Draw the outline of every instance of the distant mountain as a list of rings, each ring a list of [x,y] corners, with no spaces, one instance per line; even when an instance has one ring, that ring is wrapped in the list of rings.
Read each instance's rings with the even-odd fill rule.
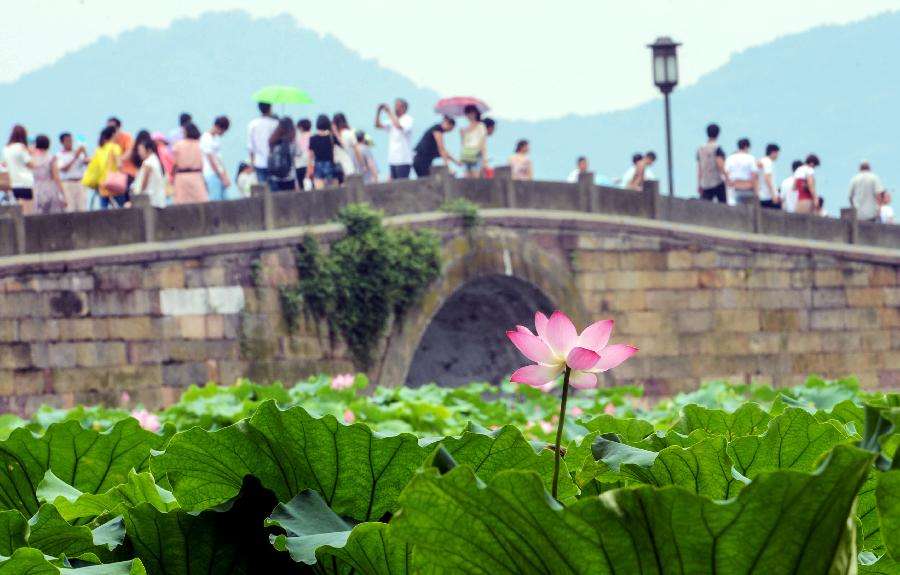
[[[104,38],[12,83],[0,84],[0,130],[23,121],[33,133],[44,131],[54,134],[64,128],[93,140],[107,115],[120,115],[130,131],[146,126],[169,131],[182,111],[190,111],[204,129],[217,113],[229,114],[234,128],[226,138],[225,159],[232,165],[244,156],[246,122],[256,114],[250,95],[261,85],[279,83],[305,87],[318,103],[309,107],[289,106],[284,111],[294,117],[346,111],[354,127],[371,130],[375,105],[401,94],[410,101],[419,133],[436,118],[430,108],[440,95],[352,51],[333,38],[300,27],[289,15],[257,20],[242,12],[226,12],[179,20],[164,30],[136,29],[114,39]],[[814,151],[822,158],[821,179],[831,213],[846,203],[846,185],[860,158],[870,159],[890,189],[900,180],[900,164],[892,160],[899,150],[900,118],[893,106],[900,96],[900,77],[891,61],[900,50],[900,12],[891,12],[851,25],[821,27],[746,50],[693,85],[676,90],[672,101],[676,189],[681,196],[695,193],[694,148],[704,141],[704,125],[713,119],[723,126],[722,145],[729,151],[738,137],[748,136],[758,154],[769,140],[781,144],[783,152],[777,174],[785,176],[790,160]],[[588,155],[596,172],[616,178],[625,170],[632,151],[655,149],[661,159],[654,172],[665,179],[661,100],[620,112],[537,121],[504,121],[498,109],[499,128],[489,148],[497,163],[503,162],[518,138],[531,139],[537,177],[560,180],[572,169],[576,155]],[[376,156],[384,162],[384,139],[378,135]],[[617,79],[607,79],[612,91]]]
[[[215,116],[225,113],[233,124],[223,143],[226,162],[233,167],[246,156],[246,124],[258,113],[251,94],[264,85],[284,84],[302,87],[312,95],[316,105],[276,107],[276,112],[297,117],[344,111],[354,127],[372,131],[376,105],[403,94],[424,122],[438,96],[433,91],[417,86],[405,77],[359,55],[335,39],[301,27],[289,15],[257,20],[243,11],[210,13],[195,19],[180,19],[165,29],[136,28],[113,39],[105,37],[11,83],[0,84],[0,129],[4,140],[12,123],[25,123],[31,135],[43,132],[53,135],[64,129],[83,136],[93,146],[107,117],[115,115],[122,119],[125,129],[133,133],[144,127],[168,132],[176,126],[179,113],[189,111],[202,131],[208,128]],[[379,155],[383,157],[384,141],[379,137]]]

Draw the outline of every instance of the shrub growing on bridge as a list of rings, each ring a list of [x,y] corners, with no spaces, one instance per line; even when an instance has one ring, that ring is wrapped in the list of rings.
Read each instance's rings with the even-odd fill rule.
[[[346,235],[332,244],[327,254],[322,252],[314,238],[306,236],[297,251],[298,285],[281,289],[282,308],[289,326],[295,325],[297,316],[304,306],[316,319],[324,319],[345,341],[358,367],[365,369],[370,365],[372,352],[384,332],[392,313],[399,318],[419,299],[429,285],[440,273],[440,240],[430,231],[399,228],[384,228],[381,213],[364,204],[353,204],[339,211],[338,220],[346,227]]]

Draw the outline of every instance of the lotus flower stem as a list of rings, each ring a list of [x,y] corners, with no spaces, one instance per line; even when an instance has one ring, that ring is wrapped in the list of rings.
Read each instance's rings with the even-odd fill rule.
[[[570,378],[571,368],[567,366],[564,371],[562,392],[558,425],[555,444],[555,454],[554,469],[551,492],[553,498],[557,499],[559,473],[561,453],[561,445],[565,420]]]

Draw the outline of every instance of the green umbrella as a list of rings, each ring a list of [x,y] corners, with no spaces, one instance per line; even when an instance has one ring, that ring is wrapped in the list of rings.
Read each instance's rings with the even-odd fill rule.
[[[307,93],[301,89],[289,86],[271,85],[262,88],[253,94],[253,99],[258,102],[263,102],[273,104],[310,104],[314,102]]]

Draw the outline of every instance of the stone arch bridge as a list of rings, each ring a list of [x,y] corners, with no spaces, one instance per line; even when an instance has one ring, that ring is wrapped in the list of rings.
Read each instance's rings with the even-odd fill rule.
[[[370,375],[383,385],[418,385],[432,380],[450,386],[477,379],[497,380],[523,362],[505,341],[504,330],[518,323],[530,324],[533,310],[565,309],[580,323],[609,316],[617,320],[614,340],[636,344],[642,352],[607,377],[606,384],[641,383],[651,393],[663,394],[688,389],[705,380],[722,378],[792,384],[815,372],[827,376],[857,375],[866,386],[900,387],[900,227],[858,222],[851,211],[833,220],[663,197],[652,187],[640,192],[595,186],[587,176],[577,184],[512,181],[502,168],[495,180],[459,180],[440,171],[432,179],[365,186],[352,177],[344,188],[299,194],[272,194],[259,189],[251,199],[155,209],[143,203],[132,209],[24,218],[15,210],[0,214],[0,410],[29,412],[42,403],[111,402],[124,390],[148,406],[171,402],[186,385],[213,380],[229,383],[238,377],[291,382],[311,373],[354,369],[342,344],[332,346],[325,327],[303,320],[292,334],[285,327],[277,289],[297,281],[293,250],[304,234],[314,234],[327,243],[342,232],[331,220],[340,206],[364,200],[386,211],[388,225],[432,228],[443,237],[443,271],[421,302],[383,337]],[[480,205],[481,224],[466,229],[461,218],[439,209],[446,201],[462,197]]]

